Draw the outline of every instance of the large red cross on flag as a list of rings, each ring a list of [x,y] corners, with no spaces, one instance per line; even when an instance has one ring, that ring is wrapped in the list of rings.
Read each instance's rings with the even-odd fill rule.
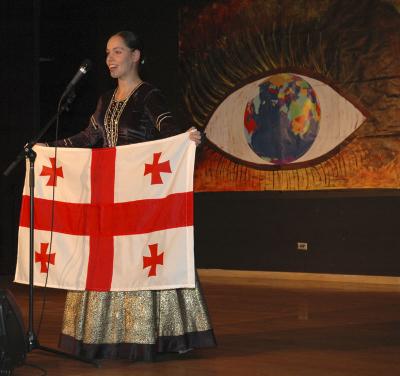
[[[34,285],[44,286],[48,269],[47,286],[73,290],[118,291],[182,288],[194,287],[193,224],[193,174],[195,146],[189,139],[188,133],[168,138],[139,144],[100,149],[58,148],[56,162],[54,158],[54,148],[36,146],[37,157],[35,165],[35,240],[34,244],[36,255],[34,275]],[[15,282],[29,283],[29,186],[27,173],[22,200],[19,235],[18,256]],[[53,231],[52,246],[50,250],[51,229]],[[54,204],[54,218],[52,222],[52,208]],[[53,188],[55,192],[55,199],[53,204]],[[48,184],[50,175],[53,184]]]

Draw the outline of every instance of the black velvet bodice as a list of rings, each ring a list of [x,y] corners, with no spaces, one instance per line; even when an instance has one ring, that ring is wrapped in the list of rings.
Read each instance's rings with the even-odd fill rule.
[[[167,108],[166,101],[159,89],[148,83],[144,82],[129,98],[122,112],[118,122],[118,137],[116,145],[123,145],[153,140],[167,137],[175,135],[182,131],[176,123],[172,115]],[[106,135],[105,118],[106,112],[111,100],[112,100],[114,91],[109,91],[100,97],[95,113],[91,117],[88,127],[79,133],[71,137],[61,140],[56,143],[49,143],[53,145],[72,147],[91,147],[98,145],[105,147],[114,146],[108,144]]]

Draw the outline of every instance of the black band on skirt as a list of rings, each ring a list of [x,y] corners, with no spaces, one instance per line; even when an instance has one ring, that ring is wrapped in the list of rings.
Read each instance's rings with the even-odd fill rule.
[[[206,331],[187,333],[181,336],[159,337],[156,344],[139,344],[129,343],[107,344],[86,344],[68,335],[61,334],[59,344],[60,348],[69,353],[91,359],[125,359],[134,360],[155,361],[158,354],[165,353],[177,353],[191,349],[199,348],[216,347],[216,342],[215,337],[212,329]]]

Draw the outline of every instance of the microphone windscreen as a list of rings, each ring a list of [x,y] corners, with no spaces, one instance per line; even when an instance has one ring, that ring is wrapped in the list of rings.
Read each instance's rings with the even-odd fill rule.
[[[80,68],[83,72],[85,74],[91,69],[92,65],[92,64],[91,60],[87,59],[85,59],[82,63]]]

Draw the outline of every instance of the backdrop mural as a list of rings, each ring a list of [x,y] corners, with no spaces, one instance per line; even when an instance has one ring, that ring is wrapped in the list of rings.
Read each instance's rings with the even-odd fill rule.
[[[189,3],[180,9],[180,59],[184,85],[183,97],[188,115],[206,134],[206,143],[199,155],[196,172],[195,186],[197,191],[247,191],[282,190],[286,191],[365,188],[398,188],[400,184],[400,0],[387,1],[369,0],[352,1],[332,0],[227,0]]]

